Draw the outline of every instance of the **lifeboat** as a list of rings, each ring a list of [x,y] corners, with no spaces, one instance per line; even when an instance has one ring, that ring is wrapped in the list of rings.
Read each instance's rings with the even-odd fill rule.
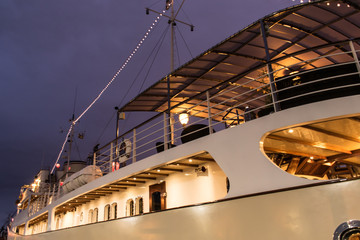
[[[101,170],[98,166],[90,165],[77,172],[73,174],[64,181],[62,188],[64,193],[67,193],[74,190],[75,189],[92,181],[102,176],[102,174]]]

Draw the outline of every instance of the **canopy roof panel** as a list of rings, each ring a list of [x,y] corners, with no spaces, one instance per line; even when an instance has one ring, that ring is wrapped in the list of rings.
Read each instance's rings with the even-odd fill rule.
[[[259,20],[220,43],[179,68],[153,85],[120,109],[123,111],[146,111],[165,112],[168,107],[168,97],[167,82],[169,77],[170,86],[171,112],[178,113],[190,107],[194,107],[200,102],[206,99],[205,91],[209,91],[211,97],[211,104],[218,104],[216,109],[224,110],[239,102],[246,102],[248,98],[255,98],[259,97],[259,101],[252,101],[251,106],[255,108],[265,103],[259,96],[268,93],[263,89],[253,92],[250,97],[248,93],[222,105],[222,98],[230,98],[248,90],[256,88],[265,83],[270,83],[267,74],[267,64],[271,64],[272,68],[276,71],[275,78],[279,78],[289,74],[289,70],[306,70],[351,61],[351,54],[334,55],[334,53],[343,53],[351,50],[348,43],[351,39],[356,49],[360,49],[359,41],[360,37],[360,0],[331,0],[329,1],[317,1],[296,6],[276,12]],[[332,53],[332,56],[316,60],[306,61]],[[261,32],[261,24],[264,23],[265,37]],[[241,85],[242,87],[229,91],[234,85]],[[218,97],[213,95],[221,92],[227,92]],[[269,59],[266,53],[268,49]],[[205,107],[199,105],[199,109]]]

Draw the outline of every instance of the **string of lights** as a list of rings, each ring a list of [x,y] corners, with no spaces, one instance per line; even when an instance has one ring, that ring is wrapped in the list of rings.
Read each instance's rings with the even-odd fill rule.
[[[316,2],[316,0],[299,0],[300,3],[307,3]],[[343,5],[339,3],[336,3],[337,8],[338,7],[340,7]],[[330,6],[331,4],[331,2],[326,2],[326,5]],[[350,7],[350,5],[348,4],[344,4],[346,3],[342,4],[348,7]],[[292,2],[296,2],[298,0],[292,0]],[[333,4],[335,4],[334,2]]]
[[[51,171],[52,174],[64,150],[66,143],[68,140],[71,132],[74,127],[79,121],[91,108],[100,98],[103,94],[114,81],[127,65],[140,48],[160,19],[162,17],[166,10],[163,10],[155,19],[146,32],[142,38],[128,57],[112,78],[97,96],[90,104],[75,120],[71,122],[71,125],[63,143],[60,151],[53,167]]]

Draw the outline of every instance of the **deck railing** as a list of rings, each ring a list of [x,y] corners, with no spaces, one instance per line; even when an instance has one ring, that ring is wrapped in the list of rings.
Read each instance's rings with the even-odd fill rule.
[[[125,133],[118,138],[107,144],[94,153],[94,164],[100,167],[105,174],[157,153],[174,147],[195,138],[222,130],[280,110],[312,102],[348,95],[360,94],[360,67],[358,57],[360,50],[355,50],[351,41],[349,43],[351,51],[328,54],[291,65],[281,67],[270,73],[265,72],[256,78],[211,96],[208,91],[200,95],[196,99],[206,99],[187,109],[184,109],[183,113],[188,113],[189,119],[188,126],[197,126],[187,132],[178,119],[178,114],[161,113]],[[280,77],[275,77],[272,84],[276,85],[276,91],[271,91],[270,83],[263,80],[267,78],[270,79],[269,75],[275,76],[282,72],[301,66],[310,66]],[[317,63],[325,61],[330,62],[321,67],[317,67]],[[223,100],[214,104],[214,98]],[[281,65],[275,61],[270,64]],[[223,105],[230,106],[224,110]],[[333,59],[343,59],[338,62]],[[296,81],[297,77],[303,81]],[[249,85],[256,86],[249,89]]]

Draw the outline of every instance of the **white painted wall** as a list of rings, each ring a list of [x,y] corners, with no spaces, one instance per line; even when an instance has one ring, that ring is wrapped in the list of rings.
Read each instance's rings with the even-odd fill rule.
[[[212,162],[201,166],[205,166],[207,170],[207,176],[199,176],[192,167],[180,173],[174,173],[165,178],[167,195],[167,208],[174,208],[188,205],[214,201],[225,197],[226,193],[226,175],[215,162]],[[138,185],[135,187],[128,187],[128,189],[105,196],[82,205],[73,212],[67,212],[61,219],[61,228],[67,228],[73,226],[85,224],[89,224],[89,211],[98,208],[99,212],[98,221],[104,221],[104,214],[105,206],[109,204],[117,203],[117,218],[126,217],[126,204],[129,199],[133,199],[136,209],[136,199],[142,196],[144,204],[144,213],[149,212],[149,186],[161,182],[159,181],[149,181],[145,184]],[[80,223],[80,217],[83,212],[83,221]]]
[[[170,175],[166,180],[167,188],[167,208],[174,208],[187,205],[195,204],[217,200],[226,197],[226,176],[224,173],[216,163],[211,163],[204,165],[207,169],[208,173],[208,176],[197,176],[197,174],[192,168],[192,171],[184,171],[184,173]]]

